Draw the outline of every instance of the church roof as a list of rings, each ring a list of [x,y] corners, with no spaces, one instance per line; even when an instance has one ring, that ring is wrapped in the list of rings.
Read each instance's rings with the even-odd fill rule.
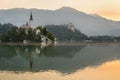
[[[33,20],[32,12],[31,11],[30,20]]]
[[[28,25],[28,21],[27,23],[22,25],[21,28],[23,28],[27,29],[32,28]]]

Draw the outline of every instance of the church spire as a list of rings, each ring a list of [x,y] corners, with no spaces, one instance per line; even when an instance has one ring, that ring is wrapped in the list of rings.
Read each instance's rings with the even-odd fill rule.
[[[32,12],[31,11],[30,20],[33,20]]]

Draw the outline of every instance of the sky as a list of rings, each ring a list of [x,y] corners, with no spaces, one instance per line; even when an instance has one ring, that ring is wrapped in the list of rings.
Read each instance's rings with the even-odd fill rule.
[[[120,21],[120,0],[0,0],[0,9],[4,9],[17,8],[29,8],[27,9],[32,8],[43,9],[54,10],[60,8],[64,6],[71,7],[83,12],[87,13],[88,14],[96,14],[104,17],[110,19],[118,21]]]

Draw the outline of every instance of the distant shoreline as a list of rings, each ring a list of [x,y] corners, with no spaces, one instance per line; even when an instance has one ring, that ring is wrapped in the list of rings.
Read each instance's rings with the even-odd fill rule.
[[[96,44],[102,44],[100,45],[105,44],[120,44],[120,42],[57,42],[58,45],[83,45]]]
[[[60,45],[70,45],[75,44],[73,45],[78,45],[91,44],[120,44],[120,42],[77,42],[63,41],[57,41],[59,42],[54,42],[47,45],[57,45],[55,44]],[[0,45],[23,45],[24,46],[31,45],[35,46],[33,45],[37,46],[41,46],[42,44],[42,42],[37,42],[25,43],[27,44],[20,42],[10,42],[6,43],[0,43]],[[43,43],[45,43],[44,41]]]
[[[0,45],[41,45],[41,43],[25,43],[27,44],[20,42],[10,42],[6,43],[0,43]]]

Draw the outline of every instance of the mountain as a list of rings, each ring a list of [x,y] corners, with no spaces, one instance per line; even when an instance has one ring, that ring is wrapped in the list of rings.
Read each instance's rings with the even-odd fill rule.
[[[119,21],[115,21],[109,20],[97,15],[92,15],[86,14],[84,13],[69,7],[62,7],[62,8],[55,10],[50,10],[34,9],[29,9],[19,8],[4,10],[0,10],[0,22],[3,23],[11,23],[15,25],[19,26],[26,23],[29,19],[30,12],[33,12],[34,22],[34,23],[36,26],[39,25],[60,25],[64,24],[71,23],[79,30],[83,33],[89,36],[106,35],[116,36],[120,36],[120,23]]]
[[[87,36],[79,31],[79,30],[76,29],[72,23],[68,23],[70,24],[60,25],[47,25],[45,26],[48,31],[53,33],[53,34],[57,39],[59,41],[83,41],[87,39]]]

